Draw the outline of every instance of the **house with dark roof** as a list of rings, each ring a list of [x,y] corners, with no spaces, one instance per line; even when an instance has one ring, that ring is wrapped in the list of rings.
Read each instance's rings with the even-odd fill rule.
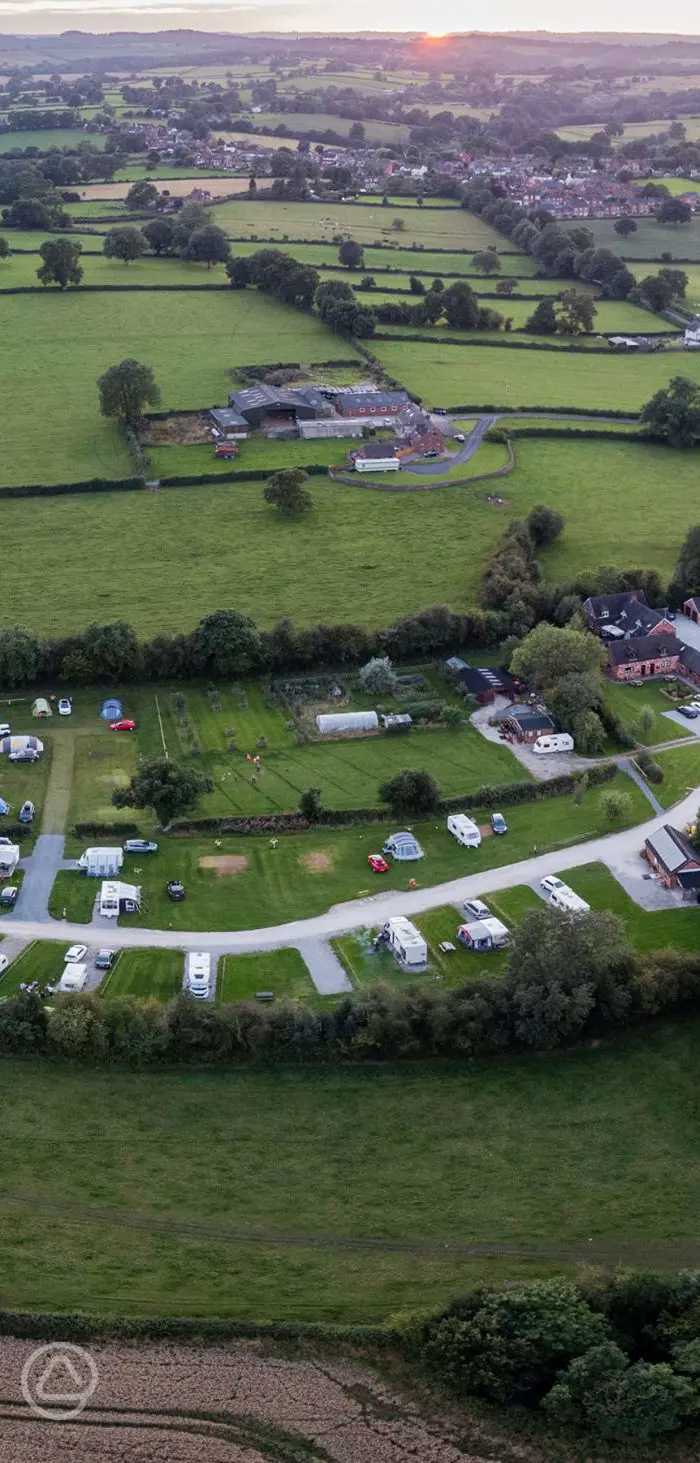
[[[685,645],[673,635],[659,635],[656,634],[613,641],[608,647],[608,665],[611,676],[615,679],[621,681],[677,672],[680,668],[681,658]]]
[[[279,388],[262,382],[229,394],[229,405],[246,420],[251,427],[258,428],[270,419],[278,420],[285,419],[294,424],[299,419],[310,419],[328,414],[332,410],[321,392],[315,387],[289,388]]]
[[[700,684],[700,651],[688,644],[684,644],[681,656],[681,669],[682,673],[695,682]]]
[[[673,622],[667,618],[665,611],[654,609],[647,604],[645,593],[639,589],[617,594],[591,596],[584,601],[583,608],[589,629],[603,640],[640,637],[652,634],[675,634]]]
[[[473,695],[480,705],[490,704],[499,695],[515,700],[521,688],[520,684],[505,668],[487,667],[475,668],[455,657],[446,662],[446,667],[454,677],[458,688],[465,694]]]
[[[560,731],[558,723],[542,704],[535,705],[515,703],[498,719],[502,731],[508,739],[513,739],[521,743],[532,743],[540,736]]]
[[[687,900],[700,896],[700,855],[685,835],[668,824],[646,838],[642,854],[662,884],[668,889],[679,888]]]
[[[232,439],[246,438],[250,430],[249,423],[243,415],[234,409],[230,408],[218,408],[210,410],[209,415],[217,436]]]

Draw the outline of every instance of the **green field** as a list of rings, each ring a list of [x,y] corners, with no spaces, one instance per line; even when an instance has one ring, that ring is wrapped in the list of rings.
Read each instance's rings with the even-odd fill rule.
[[[426,857],[410,866],[393,865],[387,875],[372,875],[367,864],[368,855],[379,850],[389,834],[400,826],[393,820],[336,830],[321,828],[302,834],[281,836],[274,847],[266,837],[158,836],[159,854],[148,857],[127,856],[123,875],[142,886],[142,911],[138,917],[126,917],[122,922],[173,930],[233,930],[265,927],[322,913],[334,904],[392,889],[405,890],[413,879],[422,888],[480,870],[498,867],[550,849],[565,849],[611,830],[600,808],[600,789],[588,789],[578,808],[571,798],[552,798],[536,804],[503,804],[510,832],[504,837],[484,836],[480,849],[464,851],[447,832],[444,818],[414,825]],[[72,892],[61,875],[61,899],[70,919],[85,920],[84,880],[76,872]],[[620,773],[619,785],[630,797],[629,826],[644,820],[649,805],[641,792]],[[186,885],[186,900],[173,904],[167,897],[166,882],[177,877]],[[211,862],[229,856],[236,860],[235,867],[212,866]],[[489,814],[477,809],[472,815],[486,828]],[[76,854],[86,843],[71,840],[71,851]],[[139,827],[150,832],[147,819],[138,817]]]
[[[184,956],[181,952],[169,950],[127,950],[120,953],[112,970],[106,974],[99,992],[109,1000],[126,997],[149,998],[165,1001],[173,999],[182,989]]]
[[[310,131],[319,132],[332,131],[343,137],[347,137],[353,124],[351,120],[332,113],[276,112],[263,112],[251,118],[257,127],[267,132],[275,130],[280,126],[284,126],[292,139]],[[363,121],[367,141],[379,143],[398,143],[408,141],[411,128],[407,125],[387,123],[368,119]]]
[[[251,203],[241,200],[211,206],[212,219],[232,237],[288,239],[331,240],[335,234],[347,234],[365,245],[376,241],[407,246],[421,243],[426,250],[433,248],[479,250],[491,245],[497,248],[504,246],[504,238],[479,218],[462,210],[399,210],[334,203]],[[396,232],[392,226],[395,219],[403,226]]]
[[[572,406],[604,411],[606,407],[636,413],[652,395],[678,373],[700,382],[700,362],[692,354],[662,353],[633,358],[614,354],[589,356],[582,352],[514,350],[506,347],[452,346],[381,340],[373,344],[373,351],[388,371],[414,393],[423,397],[427,405],[440,405],[449,408],[461,405],[487,405],[528,408]]]
[[[76,149],[82,144],[87,144],[95,150],[104,150],[106,143],[106,135],[95,132],[89,132],[78,129],[57,129],[22,130],[0,134],[0,153],[34,148],[46,151],[56,148]]]
[[[693,1123],[699,1021],[651,1026],[608,1045],[488,1063],[226,1071],[118,1072],[4,1060],[0,1070],[5,1165],[13,1180],[2,1197],[6,1307],[127,1314],[233,1315],[240,1319],[378,1321],[393,1313],[431,1309],[482,1280],[546,1274],[557,1268],[588,1262],[592,1242],[619,1243],[628,1262],[646,1265],[653,1241],[670,1268],[692,1249],[700,1190],[700,1167]],[[517,1252],[501,1261],[472,1259],[444,1248],[449,1241],[512,1245]],[[347,1240],[374,1239],[371,1262]],[[382,1249],[381,1239],[409,1242],[407,1249]],[[519,1259],[517,1245],[535,1248],[530,1260]],[[409,1241],[428,1241],[418,1257]],[[127,1244],[128,1267],[118,1256]]]
[[[330,358],[338,352],[337,340],[319,321],[251,292],[213,296],[184,293],[107,294],[41,294],[0,297],[0,325],[4,340],[3,362],[6,373],[4,447],[0,479],[5,483],[76,481],[96,475],[113,478],[130,475],[130,462],[116,429],[99,416],[96,380],[106,368],[129,355],[154,367],[165,407],[199,407],[224,402],[230,387],[229,369],[245,362]],[[43,400],[42,433],[35,432],[35,402]],[[33,340],[31,353],[26,350],[26,338]],[[90,544],[99,550],[99,533]],[[343,355],[351,355],[351,347],[344,343]]]
[[[685,746],[663,750],[655,754],[654,760],[658,761],[664,773],[664,782],[654,789],[660,802],[666,807],[686,797],[688,793],[700,783],[700,741],[693,736]]]
[[[663,713],[674,710],[676,704],[666,694],[662,683],[652,682],[637,688],[607,680],[605,690],[605,699],[607,704],[620,719],[627,730],[645,745],[652,745],[681,737],[694,738],[693,732],[674,721],[670,721]],[[653,724],[649,732],[642,734],[638,724],[640,712],[648,707],[654,714]]]
[[[658,316],[640,307],[625,302],[601,301],[596,303],[596,313],[593,324],[593,331],[603,334],[613,332],[640,333],[661,330],[673,331],[673,327]],[[497,311],[504,319],[511,318],[513,331],[522,331],[537,306],[537,300],[524,300],[487,298],[482,304]],[[378,288],[370,292],[361,292],[360,297],[363,304],[372,305],[381,301],[414,303],[419,299],[392,294],[390,288],[385,292],[382,287],[387,281],[383,279],[377,281]],[[442,321],[438,326],[417,327],[413,325],[405,326],[406,331],[430,336],[443,332],[450,336],[468,340],[474,332],[459,330]],[[478,332],[479,335],[507,340],[507,333],[502,329],[494,332]],[[377,328],[381,331],[401,329],[405,327],[385,326],[380,323]],[[565,348],[570,342],[565,337],[558,337],[554,343],[560,344]],[[477,283],[471,279],[472,288]]]
[[[405,238],[399,247],[398,235],[396,241],[392,240],[378,248],[364,243],[364,264],[360,272],[334,271],[333,277],[347,278],[352,283],[366,273],[378,273],[378,284],[385,284],[389,287],[414,270],[432,276],[444,273],[471,274],[471,259],[476,246],[465,244],[462,249],[442,252],[424,247],[412,247]],[[501,274],[507,277],[528,278],[528,289],[532,283],[535,293],[547,293],[551,289],[558,293],[562,287],[562,281],[533,281],[535,262],[530,256],[520,254],[506,255],[501,257]],[[325,243],[290,243],[287,250],[299,261],[321,268],[325,265],[338,264],[338,246],[330,240]],[[269,236],[273,217],[271,210],[267,216],[271,221],[264,225],[266,232],[255,241],[236,239],[232,246],[234,256],[248,256],[262,247],[260,240]],[[274,235],[277,242],[284,242],[283,236]],[[279,208],[292,205],[276,205],[275,214]]]
[[[60,944],[54,941],[34,941],[12,962],[8,969],[0,978],[0,1001],[6,1000],[17,993],[21,984],[29,984],[36,981],[41,985],[58,982],[63,972],[64,966],[63,957],[68,944]]]
[[[700,260],[700,215],[695,214],[688,224],[679,225],[661,224],[653,217],[639,218],[637,231],[623,242],[614,231],[614,219],[586,219],[586,225],[594,234],[596,245],[613,249],[627,260],[645,259],[661,261],[661,254],[668,253],[675,259]],[[645,273],[655,273],[654,267],[651,263]]]
[[[255,999],[256,993],[263,991],[273,992],[277,999],[290,999],[309,1004],[319,1004],[320,1000],[301,955],[296,949],[279,949],[274,951],[248,955],[223,957],[219,964],[217,988],[217,999],[221,1003]]]
[[[696,904],[656,911],[644,911],[637,905],[602,864],[590,864],[562,873],[566,882],[594,908],[608,910],[620,918],[625,926],[630,942],[640,951],[675,949],[697,951],[700,937],[700,910]]]
[[[215,265],[208,269],[206,265],[178,259],[161,259],[149,255],[126,265],[121,261],[107,258],[100,252],[103,240],[100,236],[91,238],[85,245],[91,251],[81,255],[80,263],[83,270],[82,285],[144,285],[149,287],[186,284],[203,286],[226,285],[227,279],[222,265]],[[36,275],[42,261],[38,253],[12,253],[10,258],[0,263],[0,290],[31,285],[45,293]],[[44,237],[38,236],[34,248],[38,249]],[[4,235],[12,247],[13,234]]]

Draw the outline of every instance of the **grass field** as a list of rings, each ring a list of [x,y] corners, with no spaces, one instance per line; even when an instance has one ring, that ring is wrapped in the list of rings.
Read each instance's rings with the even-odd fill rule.
[[[394,212],[389,208],[332,203],[271,203],[242,201],[214,205],[211,210],[214,222],[232,237],[290,239],[332,239],[336,233],[348,234],[364,245],[377,241],[403,245],[422,244],[426,250],[433,248],[478,250],[492,245],[496,248],[502,247],[505,239],[479,218],[462,210],[432,210],[405,209]],[[393,229],[393,219],[403,225],[398,232]]]
[[[596,245],[617,250],[624,258],[632,261],[639,258],[659,261],[662,253],[670,253],[674,259],[700,260],[700,215],[695,214],[688,224],[679,225],[661,224],[653,217],[637,219],[638,230],[623,242],[614,231],[614,219],[586,219],[586,225],[594,234]],[[655,273],[651,264],[645,273]]]
[[[77,149],[80,144],[87,143],[96,150],[104,150],[106,143],[106,135],[77,129],[57,129],[21,130],[0,134],[0,153],[29,148],[36,148],[44,151],[55,148],[64,148]]]
[[[700,382],[700,362],[691,354],[669,353],[633,358],[611,354],[589,357],[584,353],[514,350],[505,347],[453,346],[379,340],[371,348],[391,375],[401,380],[408,389],[423,397],[427,406],[488,405],[514,407],[576,407],[603,410],[607,407],[636,413],[652,395],[678,373]]]
[[[600,789],[588,789],[578,808],[571,798],[553,798],[536,804],[502,805],[510,827],[506,837],[485,836],[479,850],[462,850],[447,832],[443,818],[413,825],[425,852],[424,859],[409,866],[394,865],[386,875],[372,875],[366,861],[398,826],[395,820],[337,830],[322,828],[302,834],[282,836],[274,848],[268,839],[259,837],[159,836],[159,853],[150,857],[127,856],[123,876],[141,885],[143,893],[142,911],[135,922],[151,928],[182,930],[233,930],[261,927],[319,914],[335,904],[391,889],[406,890],[411,879],[422,887],[519,860],[548,849],[565,849],[611,830],[600,808]],[[85,920],[84,881],[75,873],[73,891],[62,878],[60,900],[70,919]],[[620,774],[619,787],[630,795],[629,825],[642,821],[649,811],[645,796]],[[166,895],[166,882],[177,877],[186,885],[186,900],[173,904]],[[216,860],[228,855],[237,860],[235,868],[202,866],[201,859]],[[486,827],[489,815],[476,809],[473,816]],[[72,853],[85,846],[72,839]],[[149,831],[147,822],[139,818],[139,825]]]
[[[596,304],[596,313],[593,324],[593,331],[604,334],[618,331],[638,334],[651,330],[673,330],[672,326],[647,310],[625,302],[601,301]],[[504,319],[511,318],[514,331],[522,331],[537,306],[537,300],[497,299],[490,298],[483,301],[484,305],[497,311]],[[361,301],[370,305],[385,301],[415,303],[407,297],[393,294],[390,287],[386,292],[382,289],[387,277],[377,281],[378,288],[370,292],[361,292]],[[423,333],[428,336],[443,332],[452,337],[464,337],[467,341],[474,332],[461,331],[442,322],[436,326],[417,327],[413,325],[406,326],[406,330],[411,333]],[[508,341],[507,333],[502,330],[493,332],[478,332],[479,336],[485,335]],[[567,339],[558,337],[555,341],[565,347],[570,343]],[[393,330],[398,327],[379,325],[378,330]],[[472,288],[478,283],[471,279]]]
[[[251,118],[257,126],[271,133],[280,126],[284,126],[292,139],[310,131],[332,131],[343,137],[347,137],[353,124],[351,120],[332,113],[276,112],[263,112]],[[363,123],[366,141],[380,143],[399,143],[408,141],[411,129],[408,125],[389,123],[367,119]]]
[[[221,296],[156,293],[113,296],[79,294],[55,295],[42,292],[30,297],[6,296],[0,299],[0,322],[4,343],[3,359],[9,385],[5,395],[4,449],[0,477],[3,483],[75,481],[95,475],[111,478],[130,475],[130,461],[116,428],[99,416],[96,380],[106,368],[129,355],[152,366],[162,391],[163,404],[170,407],[203,406],[225,401],[230,386],[229,369],[244,362],[330,358],[337,353],[337,340],[319,321],[252,293],[228,293]],[[34,404],[40,394],[45,399],[41,434],[34,431]],[[32,338],[32,352],[26,352],[26,338]],[[351,355],[351,347],[344,343],[343,355]],[[52,381],[52,391],[45,393],[46,380]]]
[[[396,238],[378,248],[364,243],[364,266],[356,274],[358,280],[366,273],[378,273],[378,284],[385,284],[390,288],[394,281],[414,270],[434,276],[443,273],[470,274],[473,249],[468,243],[463,248],[438,252],[436,248],[412,247],[407,240],[400,246]],[[559,292],[562,287],[562,281],[533,281],[535,262],[530,256],[517,254],[505,255],[501,257],[501,272],[504,277],[528,278],[528,289],[532,283],[536,291],[546,293],[551,288]],[[330,240],[326,243],[289,243],[288,250],[298,260],[321,268],[325,265],[338,263],[338,246]],[[260,239],[269,235],[271,222],[265,225],[266,235],[260,234],[258,241],[236,238],[232,246],[232,253],[237,256],[249,256],[261,247]],[[333,271],[333,277],[347,278],[352,282],[356,276],[350,271]],[[284,242],[284,238],[275,236],[278,242]]]
[[[640,951],[666,950],[671,948],[697,951],[700,934],[700,910],[696,904],[656,911],[641,910],[602,864],[589,864],[563,873],[564,880],[594,908],[608,910],[620,918],[624,924],[631,942]]]
[[[67,942],[62,944],[54,941],[34,941],[12,962],[8,969],[0,978],[0,1001],[6,1000],[17,993],[21,984],[29,984],[35,981],[42,985],[49,983],[55,983],[59,980],[64,968],[63,956],[67,947]]]
[[[93,237],[83,245],[91,252],[81,254],[80,264],[83,270],[82,285],[142,285],[149,286],[186,284],[203,286],[226,285],[227,279],[223,265],[214,265],[208,270],[206,265],[179,259],[161,259],[151,256],[146,256],[128,264],[104,256],[101,252],[103,241],[102,236]],[[38,252],[26,253],[14,253],[0,265],[0,290],[24,286],[32,286],[43,291],[36,273],[42,262]],[[37,251],[44,237],[39,236],[33,246]]]
[[[272,991],[276,998],[297,1000],[307,1004],[319,1004],[320,1000],[301,955],[296,949],[282,949],[271,952],[262,952],[250,955],[223,957],[219,964],[217,988],[217,1000],[223,1003],[254,999],[258,991]]]
[[[700,783],[700,741],[693,736],[684,747],[664,749],[654,755],[662,769],[664,774],[664,782],[654,789],[660,801],[666,808],[683,798]]]
[[[229,1315],[256,1319],[378,1321],[395,1312],[430,1309],[482,1280],[548,1274],[556,1266],[546,1247],[572,1246],[570,1264],[587,1261],[591,1239],[620,1244],[629,1262],[648,1266],[649,1245],[656,1242],[669,1267],[679,1263],[684,1238],[691,1246],[700,1194],[700,1166],[693,1123],[699,1021],[690,1018],[580,1050],[487,1063],[225,1071],[118,1072],[4,1060],[0,1069],[5,1164],[13,1179],[1,1202],[4,1238],[3,1287],[6,1307],[127,1314]],[[534,1246],[534,1258],[483,1261],[456,1255],[444,1247],[448,1241]],[[417,1257],[413,1249],[382,1250],[381,1239],[435,1242]],[[373,1238],[372,1260],[343,1241]],[[289,1248],[288,1237],[315,1240]]]
[[[107,973],[100,987],[100,993],[110,1000],[129,996],[137,998],[153,998],[164,1002],[173,999],[182,988],[184,958],[181,952],[169,950],[127,950],[120,953],[112,970]],[[107,946],[110,941],[105,937]]]
[[[173,197],[183,197],[189,195],[194,188],[201,187],[205,180],[206,190],[210,192],[213,198],[240,193],[248,193],[249,178],[215,174],[203,172],[193,176],[186,172],[180,176],[173,176],[172,170],[163,169],[164,184],[160,191],[168,194]],[[127,181],[114,181],[109,183],[95,183],[80,188],[81,198],[87,201],[106,202],[110,204],[116,199],[125,199],[131,184]],[[151,180],[157,181],[157,174],[148,172],[141,175]],[[75,205],[71,205],[72,212]]]
[[[667,718],[664,713],[674,710],[675,703],[665,694],[662,683],[652,682],[640,687],[633,687],[610,681],[605,682],[605,699],[607,704],[620,719],[628,731],[644,744],[650,745],[683,737],[695,739],[692,731]],[[654,714],[653,725],[648,733],[641,734],[638,724],[641,710],[649,708]]]

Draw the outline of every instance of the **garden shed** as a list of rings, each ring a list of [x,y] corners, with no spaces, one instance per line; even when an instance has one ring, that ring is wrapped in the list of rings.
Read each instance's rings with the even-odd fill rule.
[[[38,697],[33,701],[32,712],[33,717],[38,718],[48,718],[53,714],[49,703],[47,699],[42,697]]]
[[[371,732],[379,729],[379,723],[377,714],[374,710],[364,711],[330,713],[317,715],[316,720],[317,729],[321,735],[337,735],[345,733]]]

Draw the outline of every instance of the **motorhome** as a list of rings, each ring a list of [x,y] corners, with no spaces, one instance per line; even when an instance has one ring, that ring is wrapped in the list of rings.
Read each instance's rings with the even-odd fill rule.
[[[590,911],[590,905],[566,884],[562,884],[548,892],[548,901],[553,907],[569,913],[585,913]]]
[[[406,917],[394,917],[385,924],[381,935],[401,965],[412,969],[425,967],[427,960],[427,943],[416,927]]]
[[[552,733],[538,736],[533,744],[532,749],[537,755],[544,755],[561,752],[572,752],[574,748],[574,739],[569,733]]]
[[[211,982],[211,955],[206,952],[191,952],[186,956],[185,977],[185,988],[188,994],[197,999],[206,999],[210,996]]]
[[[460,813],[449,815],[447,819],[447,829],[461,845],[470,848],[478,848],[482,842],[481,833],[477,824],[465,814]]]
[[[124,858],[122,847],[91,847],[86,849],[78,861],[78,867],[91,877],[112,878],[121,871]]]
[[[136,913],[140,910],[141,896],[141,891],[140,887],[117,881],[104,881],[101,887],[99,903],[99,912],[102,917],[115,918],[124,913]]]
[[[62,993],[75,993],[83,991],[86,984],[88,972],[87,965],[80,963],[66,963],[56,990]]]

